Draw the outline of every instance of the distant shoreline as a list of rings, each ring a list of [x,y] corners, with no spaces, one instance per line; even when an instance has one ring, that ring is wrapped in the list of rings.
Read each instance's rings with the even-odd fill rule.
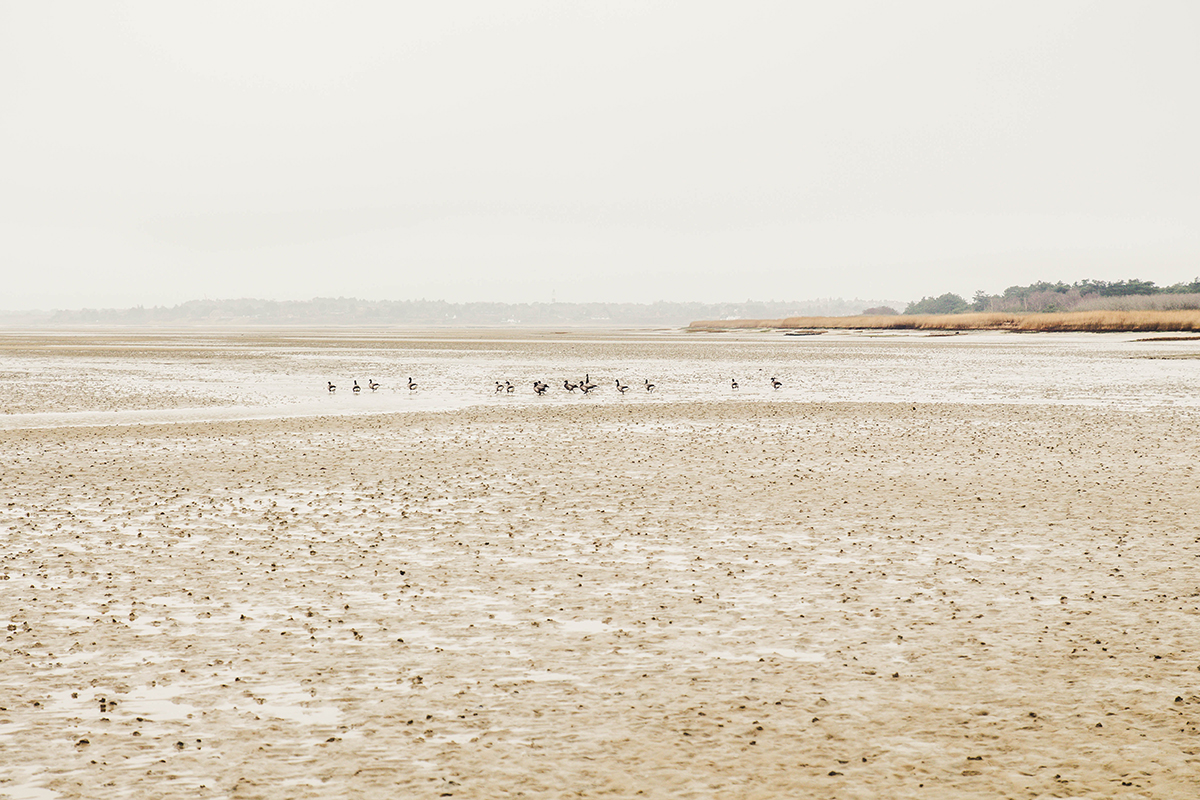
[[[136,326],[155,325],[271,325],[301,326],[316,325],[437,325],[556,326],[575,325],[604,326],[649,325],[682,327],[695,318],[786,318],[804,315],[842,315],[860,313],[886,301],[830,299],[806,301],[756,301],[711,303],[662,301],[651,303],[605,302],[534,302],[528,303],[365,300],[356,298],[338,297],[296,301],[280,301],[249,298],[189,301],[170,307],[99,308],[46,311],[0,311],[0,323],[45,326],[111,324]]]
[[[1165,332],[1200,331],[1200,310],[1170,310],[1110,311],[1106,310],[1050,313],[975,313],[932,315],[896,315],[825,317],[818,316],[769,319],[700,320],[689,323],[688,331],[711,331],[757,329],[804,330],[831,329],[921,330],[944,331],[986,330],[1020,332]]]

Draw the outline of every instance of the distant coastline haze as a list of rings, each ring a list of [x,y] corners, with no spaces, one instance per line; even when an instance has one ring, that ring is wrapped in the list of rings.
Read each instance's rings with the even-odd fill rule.
[[[152,307],[237,297],[296,302],[325,297],[461,303],[735,303],[889,297],[905,303],[951,291],[966,298],[1036,281],[1151,279],[1164,286],[1200,275],[1200,105],[1195,103],[1200,5],[1188,2],[760,3],[618,2],[582,4],[516,1],[436,4],[231,2],[188,4],[137,2],[0,4],[0,259],[4,276],[0,310]]]

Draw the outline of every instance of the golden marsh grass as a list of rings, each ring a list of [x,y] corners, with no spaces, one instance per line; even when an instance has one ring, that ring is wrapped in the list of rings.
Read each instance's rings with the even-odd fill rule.
[[[939,315],[851,316],[841,317],[794,317],[770,320],[760,319],[697,321],[690,324],[689,328],[695,330],[759,329],[862,329],[925,330],[1003,330],[1025,332],[1115,332],[1138,331],[1200,331],[1200,310],[1155,310],[1121,311],[1104,310],[1054,313],[997,313],[993,312]]]

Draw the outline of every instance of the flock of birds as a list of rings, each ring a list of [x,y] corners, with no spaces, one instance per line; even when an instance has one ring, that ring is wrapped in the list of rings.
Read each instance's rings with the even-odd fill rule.
[[[589,374],[585,374],[585,378],[573,384],[568,378],[563,381],[563,389],[572,393],[577,390],[586,395],[599,387],[592,381]],[[495,382],[495,394],[512,394],[516,392],[516,386],[508,380]],[[545,395],[551,386],[540,380],[534,380],[533,389],[538,396]],[[623,396],[631,387],[616,377],[615,388]],[[646,392],[651,393],[655,391],[657,385],[645,378],[643,387]],[[373,392],[380,388],[380,384],[368,378],[366,388]],[[409,376],[406,387],[413,393],[417,390],[418,384]],[[775,376],[769,380],[774,390],[782,388],[783,384]],[[351,391],[356,394],[361,393],[363,389],[355,379]],[[327,389],[329,393],[337,392],[337,386],[331,381],[327,381]],[[736,378],[730,378],[731,390],[739,390],[739,384]]]
[[[591,380],[590,374],[586,374],[584,379],[574,383],[567,379],[563,380],[563,388],[572,393],[578,390],[583,394],[588,394],[599,386]],[[499,394],[503,393],[510,394],[516,392],[516,386],[509,381],[495,381],[495,392]],[[533,384],[534,392],[540,396],[546,394],[550,387],[545,381],[535,380]],[[623,384],[619,378],[614,380],[617,391],[624,395],[630,388],[629,384]],[[653,392],[657,386],[646,379],[644,383],[644,389],[648,392]]]
[[[367,379],[367,387],[370,391],[375,392],[380,388],[381,384],[371,379]],[[350,391],[356,394],[361,393],[362,389],[357,380],[354,380]],[[407,383],[409,391],[416,391],[418,387],[410,376]],[[337,391],[337,386],[331,381],[327,381],[327,389],[329,393],[333,393]]]

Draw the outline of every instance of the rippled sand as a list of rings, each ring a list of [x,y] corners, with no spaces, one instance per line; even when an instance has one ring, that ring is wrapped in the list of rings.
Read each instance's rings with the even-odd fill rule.
[[[705,797],[1190,797],[1200,795],[1200,493],[1194,458],[1200,423],[1195,409],[1126,411],[1035,406],[730,401],[470,409],[439,413],[0,431],[0,601],[7,627],[0,657],[0,793],[16,798]]]

